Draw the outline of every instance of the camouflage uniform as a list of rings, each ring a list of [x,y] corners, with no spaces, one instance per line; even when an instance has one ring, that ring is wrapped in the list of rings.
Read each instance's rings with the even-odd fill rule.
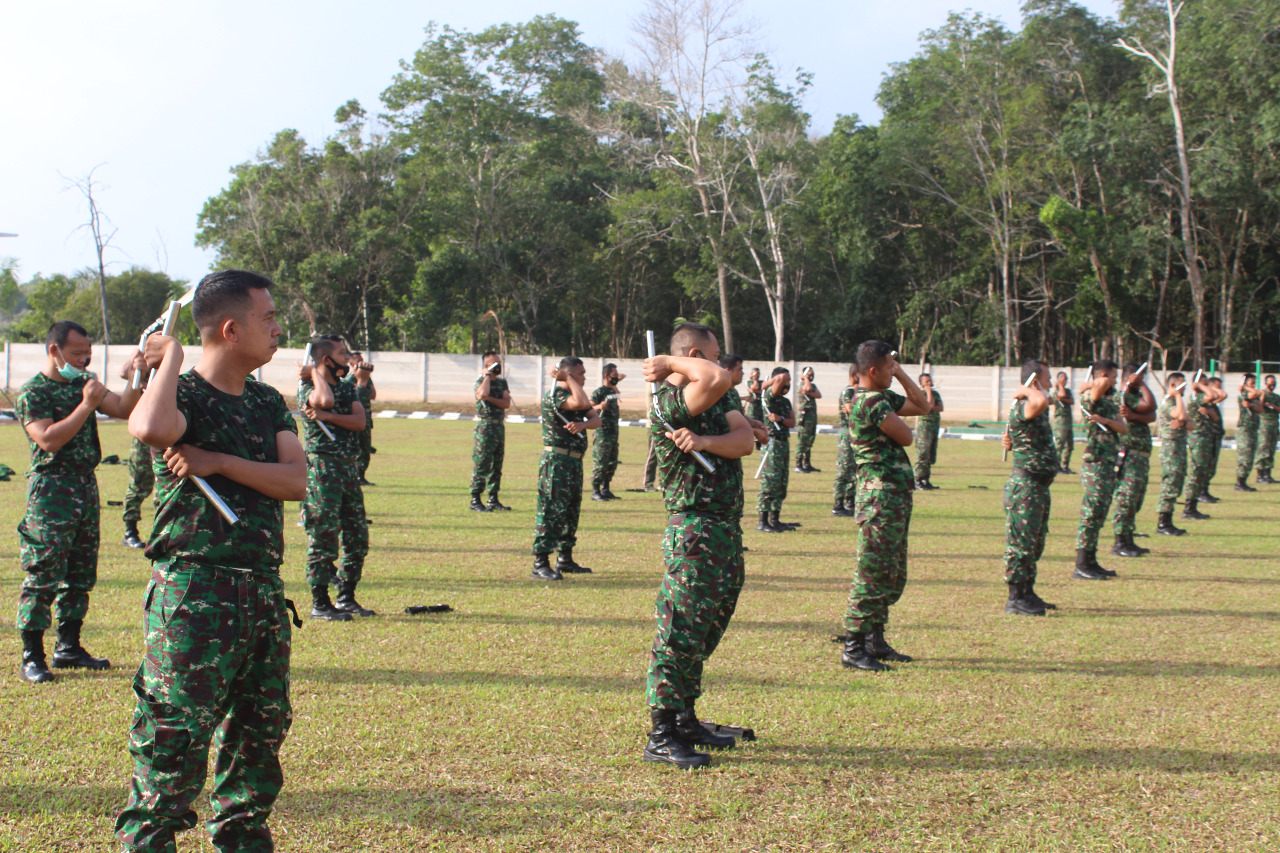
[[[472,500],[478,502],[487,485],[490,501],[497,501],[500,488],[505,449],[505,410],[481,400],[476,399],[476,425],[474,431],[473,458],[473,475],[470,488]],[[500,397],[509,390],[505,378],[493,377],[490,381],[490,396]],[[477,379],[474,388],[478,389],[483,377]]]
[[[751,419],[764,422],[764,407],[761,395],[749,393],[746,414]]]
[[[851,438],[857,469],[856,521],[858,528],[857,572],[851,591],[845,625],[849,635],[859,635],[887,625],[889,608],[901,598],[907,579],[907,556],[909,525],[912,509],[913,471],[905,450],[879,428],[889,415],[898,412],[907,399],[891,390],[880,391],[864,391],[854,397],[849,418]]]
[[[1150,458],[1153,445],[1149,423],[1128,422],[1129,432],[1120,438],[1120,445],[1123,450],[1114,498],[1113,531],[1116,536],[1132,537],[1136,530],[1136,518],[1142,507],[1149,480]],[[1125,405],[1134,410],[1141,404],[1142,396],[1138,391],[1127,391],[1123,398]]]
[[[1100,531],[1105,521],[1117,485],[1116,464],[1120,438],[1108,427],[1105,431],[1098,424],[1089,423],[1086,431],[1087,441],[1081,473],[1081,483],[1084,490],[1076,548],[1091,553],[1096,551]],[[1119,410],[1114,389],[1095,403],[1088,394],[1082,396],[1081,406],[1086,415],[1091,413],[1111,419],[1119,419]]]
[[[342,380],[352,385],[356,392],[356,397],[365,410],[366,426],[364,430],[356,434],[358,451],[357,465],[358,469],[358,479],[364,480],[369,466],[373,449],[371,441],[373,425],[372,396],[372,384],[361,386],[356,382],[354,371]]]
[[[132,525],[136,526],[141,520],[141,510],[143,502],[154,490],[154,476],[152,468],[151,448],[135,438],[132,442],[132,448],[128,463],[129,483],[124,502],[123,521],[126,526]]]
[[[1273,465],[1280,424],[1280,413],[1264,407],[1264,411],[1260,416],[1256,462],[1256,467],[1259,475],[1270,479]],[[1280,407],[1280,396],[1271,391],[1266,391],[1263,398],[1264,406],[1267,404]]]
[[[574,549],[582,499],[583,477],[582,458],[587,448],[587,433],[571,434],[557,415],[557,410],[571,421],[588,420],[589,411],[571,411],[560,408],[572,393],[556,383],[544,395],[541,402],[543,449],[539,465],[538,494],[532,554],[536,555]]]
[[[89,416],[77,433],[53,454],[40,449],[28,434],[30,450],[26,513],[18,527],[21,563],[24,574],[15,623],[20,631],[45,631],[51,626],[51,607],[56,598],[59,622],[82,621],[88,611],[89,595],[96,582],[100,528],[98,487],[94,470],[101,459],[96,413]],[[82,403],[87,376],[61,383],[39,373],[23,385],[16,400],[16,416],[24,426],[43,419],[63,421]]]
[[[789,399],[784,395],[773,394],[766,391],[764,405],[767,412],[778,415],[781,420],[777,422],[764,421],[770,433],[770,440],[766,450],[767,456],[761,472],[757,508],[759,513],[780,512],[787,495],[790,469],[789,464],[790,459],[789,430],[781,421],[791,418],[793,409]]]
[[[1221,405],[1213,404],[1210,408],[1215,412],[1216,418],[1211,420],[1210,425],[1213,431],[1213,436],[1210,446],[1210,456],[1204,488],[1206,492],[1218,469],[1222,447],[1223,440],[1225,436],[1225,423],[1223,419]]]
[[[593,471],[592,484],[593,490],[608,490],[618,464],[619,424],[619,414],[618,393],[616,387],[602,385],[593,392],[590,398],[593,405],[609,400],[600,413],[601,425],[596,429],[592,445],[593,457]]]
[[[1026,400],[1016,400],[1011,411],[1008,430],[1012,445],[1013,468],[1004,492],[1006,519],[1005,579],[1006,584],[1034,583],[1037,577],[1037,564],[1043,553],[1047,537],[1051,505],[1051,485],[1057,472],[1059,462],[1055,449],[1049,412],[1045,411],[1032,419],[1025,416]]]
[[[1175,504],[1182,491],[1187,472],[1187,430],[1182,427],[1175,429],[1171,424],[1176,405],[1175,399],[1171,395],[1159,405],[1157,417],[1157,427],[1161,443],[1160,454],[1162,473],[1162,479],[1157,508],[1157,514],[1171,514],[1175,509]]]
[[[292,719],[289,691],[290,627],[279,567],[283,557],[283,503],[221,476],[207,477],[209,484],[239,516],[239,523],[230,526],[191,481],[175,477],[156,455],[157,512],[147,556],[155,564],[144,599],[145,654],[132,686],[137,699],[128,745],[135,764],[128,803],[116,821],[116,834],[128,851],[175,851],[175,832],[193,827],[198,817],[191,806],[205,784],[211,738],[219,732],[208,828],[216,850],[261,853],[274,849],[267,821],[283,781],[278,755]],[[248,377],[243,396],[224,394],[191,370],[179,378],[176,404],[187,420],[187,432],[178,442],[259,462],[278,462],[276,434],[297,429],[280,393]]]
[[[941,416],[940,413],[932,411],[919,417],[917,426],[916,439],[917,460],[914,470],[915,479],[926,481],[930,478],[932,464],[936,464],[936,455]],[[936,391],[930,391],[930,400],[932,404],[942,404],[942,399]]]
[[[1239,393],[1238,398],[1239,414],[1236,433],[1236,445],[1237,461],[1236,476],[1238,481],[1246,481],[1253,467],[1257,450],[1260,422],[1259,414],[1250,408],[1250,400],[1246,393]]]
[[[811,450],[815,440],[818,422],[816,398],[800,393],[800,415],[797,425],[797,442],[796,465],[802,469],[811,467]],[[812,386],[816,392],[816,386]]]
[[[361,581],[364,562],[368,552],[368,530],[358,469],[359,431],[350,431],[329,423],[334,439],[327,437],[315,420],[303,419],[303,433],[307,464],[307,492],[302,505],[302,520],[308,536],[306,579],[311,586],[328,586],[336,579],[354,586]],[[357,399],[355,388],[351,383],[340,382],[330,385],[335,405],[328,411],[338,415],[350,414]],[[299,384],[298,397],[299,406],[305,404],[314,387],[310,380]],[[334,570],[339,556],[339,544],[342,552],[341,568]]]
[[[1198,411],[1202,407],[1207,408],[1204,394],[1198,392],[1187,400],[1187,410],[1190,421],[1189,427],[1190,433],[1187,446],[1187,457],[1188,469],[1184,492],[1184,502],[1190,502],[1194,504],[1207,488],[1213,456],[1213,443],[1217,440],[1212,419]]]
[[[840,394],[838,402],[838,422],[836,475],[833,487],[833,501],[852,508],[855,500],[857,467],[855,463],[848,418],[844,410],[845,404],[850,403],[858,390],[852,386],[847,386]]]
[[[682,711],[700,696],[703,667],[719,643],[734,612],[745,577],[740,521],[743,509],[743,474],[740,460],[705,454],[716,470],[711,474],[666,438],[661,425],[649,428],[659,460],[659,474],[669,519],[661,542],[666,570],[656,603],[657,630],[652,647],[647,677],[646,699],[650,708]],[[663,382],[655,396],[658,411],[674,429],[687,428],[700,435],[724,435],[731,431],[727,413],[740,410],[740,402],[727,395],[699,416],[689,414],[683,388]]]
[[[1068,470],[1074,444],[1073,419],[1073,408],[1071,404],[1065,403],[1051,396],[1051,400],[1053,431],[1060,467]]]

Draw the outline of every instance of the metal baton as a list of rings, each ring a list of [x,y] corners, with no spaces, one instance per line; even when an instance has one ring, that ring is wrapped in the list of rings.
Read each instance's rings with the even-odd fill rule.
[[[658,411],[656,398],[657,390],[657,382],[650,383],[651,390],[655,396],[652,417],[659,422],[666,430],[674,433],[675,431],[666,420],[661,417]],[[709,473],[714,473],[715,468],[699,451],[689,451],[696,461]],[[646,330],[646,340],[649,358],[655,357],[656,353],[654,334],[652,330]]]
[[[331,441],[335,441],[336,437],[326,423],[315,419],[314,422]],[[303,358],[304,364],[312,364],[311,352],[312,352],[313,343],[309,342],[305,350]],[[314,378],[314,370],[313,372],[313,380]]]
[[[764,452],[761,457],[761,461],[753,478],[754,479],[759,479],[760,475],[767,460],[770,452],[773,446],[773,439],[772,436]]]

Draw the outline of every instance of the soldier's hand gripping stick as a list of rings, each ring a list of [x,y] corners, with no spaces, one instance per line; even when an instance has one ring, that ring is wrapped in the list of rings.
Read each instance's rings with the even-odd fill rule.
[[[690,453],[698,463],[709,473],[713,473],[716,468],[699,452],[695,450]],[[649,358],[656,357],[656,348],[653,330],[646,330],[646,340]],[[652,417],[668,431],[673,433],[676,431],[658,414],[656,396],[655,397]],[[656,395],[657,391],[657,383],[650,383],[652,392]]]
[[[481,378],[488,374],[493,372],[496,368],[500,367],[500,362],[496,361],[495,362],[483,371],[482,370]]]
[[[321,430],[331,441],[336,440],[334,434],[325,422],[318,420],[314,421]],[[305,350],[303,358],[303,363],[308,365],[312,364],[312,356],[311,356],[313,344],[309,342]]]
[[[1023,384],[1024,387],[1030,387],[1031,382],[1037,378],[1039,372],[1031,374]],[[1002,461],[1008,461],[1008,449],[1002,449]],[[1007,436],[1008,432],[1008,421],[1013,417],[1013,408],[1011,407],[1009,418],[1007,419],[1005,433]]]
[[[1177,388],[1172,389],[1165,394],[1161,402],[1163,403],[1168,400],[1171,395],[1177,391],[1180,391],[1186,387],[1188,383],[1184,381],[1181,385],[1177,386]]]

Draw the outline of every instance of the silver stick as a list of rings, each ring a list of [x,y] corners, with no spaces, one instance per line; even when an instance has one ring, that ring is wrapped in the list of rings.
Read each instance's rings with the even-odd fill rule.
[[[759,479],[760,475],[767,460],[770,452],[773,446],[772,436],[764,452],[761,457],[761,460],[753,479]]]
[[[653,416],[667,431],[675,432],[668,422],[658,414],[656,396],[658,388],[656,383],[650,383],[651,390],[655,394]],[[701,453],[695,450],[690,453],[698,463],[709,473],[714,473],[715,468]],[[654,334],[652,330],[646,330],[646,340],[649,358],[655,357],[656,353]]]

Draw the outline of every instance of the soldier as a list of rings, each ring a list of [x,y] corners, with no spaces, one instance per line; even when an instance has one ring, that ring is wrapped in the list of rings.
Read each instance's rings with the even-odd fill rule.
[[[694,705],[701,694],[702,667],[716,649],[734,612],[744,578],[741,518],[743,511],[743,484],[740,458],[753,452],[752,428],[742,413],[729,372],[715,364],[720,348],[713,332],[701,324],[681,323],[672,334],[669,356],[656,356],[645,361],[644,379],[659,383],[654,406],[673,431],[655,422],[652,428],[668,520],[661,544],[666,572],[655,604],[657,628],[650,655],[646,692],[652,727],[643,755],[645,761],[668,763],[685,770],[710,764],[710,756],[693,747],[732,748],[736,739],[707,731],[700,723]],[[690,451],[702,452],[715,469],[709,473],[695,461]]]
[[[775,367],[769,381],[762,384],[762,395],[770,436],[762,464],[757,506],[759,517],[757,530],[770,533],[779,533],[795,529],[790,525],[780,523],[779,517],[782,504],[786,497],[789,477],[789,431],[796,423],[787,394],[790,388],[790,373],[785,367]]]
[[[531,576],[536,579],[562,580],[564,573],[591,573],[591,569],[577,564],[573,557],[581,502],[583,474],[581,461],[587,447],[586,430],[599,428],[600,412],[593,408],[582,386],[585,379],[585,367],[581,359],[570,356],[565,358],[549,373],[556,383],[544,394],[541,403],[543,450],[540,458],[535,534],[532,550],[535,559]],[[556,566],[550,566],[549,553],[559,550]]]
[[[311,618],[332,621],[350,621],[353,615],[367,617],[376,613],[360,605],[355,596],[368,550],[368,530],[358,470],[359,435],[366,427],[365,413],[353,384],[341,381],[349,371],[350,355],[344,342],[318,338],[312,344],[313,365],[302,365],[299,371],[298,407],[302,413],[307,467],[307,490],[301,513],[308,537],[306,576],[312,595]],[[330,600],[329,584],[336,580],[338,594],[336,600]],[[321,423],[328,424],[332,437],[319,427]],[[340,552],[341,545],[341,568],[334,567]]]
[[[1212,445],[1216,438],[1212,420],[1215,412],[1213,404],[1218,398],[1218,391],[1207,381],[1199,381],[1192,384],[1185,409],[1190,419],[1187,449],[1187,463],[1188,469],[1184,492],[1184,510],[1181,517],[1187,520],[1208,520],[1210,516],[1198,511],[1198,502],[1202,500],[1213,456]]]
[[[154,489],[154,478],[150,448],[138,440],[133,438],[128,464],[129,484],[124,501],[123,520],[125,530],[122,542],[125,546],[139,550],[145,548],[145,543],[141,540],[138,529],[141,518],[142,504]],[[131,383],[134,375],[134,365],[132,361],[123,364],[120,371],[120,377]],[[145,390],[148,375],[148,371],[143,371],[140,380],[140,390]]]
[[[115,823],[115,832],[127,851],[175,851],[175,834],[197,824],[193,803],[205,783],[211,738],[219,732],[208,826],[214,848],[221,851],[271,851],[273,844],[267,821],[283,781],[278,754],[292,720],[289,683],[291,628],[279,567],[284,556],[283,501],[305,497],[306,466],[293,419],[280,393],[249,375],[272,359],[280,332],[267,278],[241,271],[227,270],[207,275],[198,286],[192,309],[204,349],[194,369],[180,375],[184,354],[176,339],[154,334],[146,343],[146,362],[158,372],[130,421],[130,433],[156,449],[157,514],[147,553],[154,570],[144,601],[145,654],[132,686],[137,699],[128,745],[134,764],[129,801]],[[240,519],[229,524],[188,477],[202,476]]]
[[[768,439],[768,427],[761,421],[753,418],[746,414],[737,386],[742,383],[744,370],[742,357],[735,354],[721,354],[718,361],[719,366],[729,372],[733,384],[726,393],[729,400],[730,407],[742,412],[751,428],[757,444],[765,443]]]
[[[1258,449],[1256,465],[1258,474],[1256,480],[1260,484],[1274,484],[1271,474],[1280,424],[1280,395],[1275,394],[1276,380],[1275,375],[1267,375],[1264,381],[1266,391],[1262,399],[1262,411],[1260,415]]]
[[[821,392],[813,382],[814,372],[811,367],[805,367],[801,373],[800,404],[800,416],[797,436],[796,473],[812,473],[821,471],[811,466],[811,450],[815,439],[818,422],[816,401],[822,397]]]
[[[1246,482],[1254,464],[1257,448],[1261,414],[1263,410],[1263,391],[1256,387],[1256,377],[1251,373],[1246,373],[1244,377],[1238,396],[1239,413],[1236,434],[1237,465],[1235,490],[1245,492],[1257,491]]]
[[[505,449],[505,412],[513,405],[507,383],[501,375],[503,369],[496,352],[489,351],[483,354],[483,372],[475,383],[476,411],[473,451],[473,475],[470,488],[471,496],[470,510],[477,512],[511,510],[498,500]],[[489,493],[487,505],[481,503],[481,496],[487,486]]]
[[[763,423],[765,419],[763,403],[763,385],[759,368],[753,368],[750,372],[748,379],[748,390],[749,394],[746,415],[749,419]],[[764,443],[758,443],[756,449],[760,449]]]
[[[917,460],[914,471],[916,490],[933,490],[939,487],[933,486],[930,479],[932,466],[936,463],[936,454],[940,422],[940,414],[945,410],[941,396],[933,389],[932,376],[926,372],[919,375],[919,385],[931,403],[930,409],[918,419],[916,439]]]
[[[1148,484],[1152,442],[1149,424],[1156,419],[1156,402],[1143,377],[1137,373],[1138,364],[1126,363],[1123,374],[1123,392],[1120,413],[1128,426],[1128,433],[1121,438],[1120,445],[1117,484],[1114,498],[1113,531],[1116,539],[1111,554],[1124,557],[1138,557],[1150,551],[1134,543],[1137,513],[1141,510]]]
[[[921,415],[930,410],[930,401],[900,366],[889,344],[869,340],[858,347],[857,356],[860,392],[853,399],[848,421],[857,465],[857,515],[858,533],[857,570],[845,619],[845,645],[841,660],[844,667],[879,672],[891,669],[882,661],[909,662],[912,658],[893,649],[884,638],[890,607],[903,595],[907,577],[907,543],[914,483],[913,472],[905,448],[913,442],[912,432],[902,418]],[[907,394],[906,398],[888,390],[896,377]]]
[[[358,434],[358,455],[359,485],[364,486],[375,485],[366,479],[372,453],[376,452],[371,443],[373,424],[372,402],[377,398],[377,391],[371,376],[375,365],[364,361],[361,352],[355,351],[351,353],[351,373],[343,380],[354,384],[357,393],[357,397],[365,411],[366,428]]]
[[[1187,531],[1175,527],[1172,523],[1172,514],[1186,478],[1187,456],[1187,427],[1189,422],[1185,400],[1185,376],[1180,372],[1170,373],[1166,380],[1168,391],[1158,409],[1157,427],[1161,443],[1160,455],[1162,474],[1161,488],[1157,508],[1158,525],[1156,533],[1172,536],[1181,536]]]
[[[1215,399],[1209,403],[1209,425],[1213,435],[1208,448],[1209,452],[1203,489],[1199,497],[1200,501],[1213,504],[1221,500],[1209,492],[1209,486],[1218,469],[1225,431],[1225,423],[1220,403],[1228,397],[1220,377],[1210,377],[1209,383],[1215,394]]]
[[[858,382],[857,363],[849,367],[849,384],[841,393],[838,399],[838,419],[836,475],[833,487],[833,506],[831,515],[841,517],[851,517],[855,515],[856,478],[856,467],[850,433],[848,417]]]
[[[619,423],[618,384],[626,376],[618,372],[616,364],[610,363],[603,366],[603,384],[591,394],[591,403],[600,416],[601,425],[595,432],[593,443],[593,454],[592,499],[598,501],[616,500],[620,499],[610,491],[610,485],[618,464]]]
[[[1087,580],[1104,580],[1116,574],[1097,564],[1096,553],[1098,539],[1116,488],[1116,467],[1120,436],[1128,433],[1128,425],[1119,417],[1120,413],[1114,390],[1117,366],[1112,360],[1099,360],[1093,364],[1089,380],[1082,386],[1081,407],[1085,416],[1087,441],[1080,480],[1084,490],[1076,547],[1076,561],[1073,577]]]
[[[1058,474],[1072,474],[1069,465],[1074,445],[1073,418],[1074,396],[1067,384],[1068,374],[1060,371],[1056,376],[1052,394],[1052,415],[1054,435],[1059,461]]]
[[[1042,556],[1047,537],[1051,503],[1050,487],[1060,466],[1060,458],[1056,455],[1049,413],[1050,405],[1048,364],[1037,360],[1028,360],[1022,367],[1022,383],[1014,394],[1014,403],[1003,440],[1007,449],[1013,452],[1013,467],[1003,495],[1006,519],[1005,582],[1009,588],[1004,612],[1023,615],[1042,615],[1056,606],[1043,601],[1034,591],[1038,561]],[[1030,385],[1026,384],[1033,375],[1037,380]]]
[[[82,647],[79,636],[96,580],[100,532],[99,499],[95,469],[102,457],[97,428],[96,412],[119,418],[127,418],[140,397],[131,383],[121,395],[109,391],[88,369],[93,347],[84,328],[66,320],[53,323],[46,336],[46,363],[43,370],[23,385],[16,400],[16,416],[25,428],[30,448],[26,512],[18,528],[21,563],[24,574],[15,623],[22,637],[21,678],[33,684],[54,680],[46,661],[42,635],[51,626],[51,608],[56,599],[58,615],[57,640],[53,655],[53,668],[108,669],[110,661],[93,657]],[[137,368],[146,367],[139,352],[131,362]]]

